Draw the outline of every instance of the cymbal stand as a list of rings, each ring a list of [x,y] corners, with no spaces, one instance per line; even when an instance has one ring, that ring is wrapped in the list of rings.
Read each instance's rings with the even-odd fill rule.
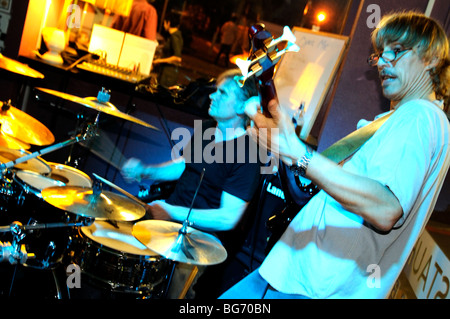
[[[76,114],[77,122],[76,120],[75,132],[79,131],[81,126],[80,122],[84,117],[84,112],[80,112]],[[68,156],[65,162],[66,165],[70,165],[72,161],[72,157],[74,146],[74,144],[73,143],[70,147]],[[77,168],[78,164],[76,160],[75,160],[72,166],[76,168]]]
[[[170,252],[178,253],[181,249],[185,255],[189,258],[193,258],[192,254],[188,251],[193,247],[190,242],[188,233],[187,228],[193,224],[189,220],[190,215],[199,189],[203,180],[205,172],[205,168],[204,167],[200,176],[200,180],[193,197],[188,213],[179,231],[179,234]]]
[[[85,132],[71,138],[63,142],[56,144],[35,152],[18,158],[9,162],[4,163],[0,164],[0,171],[4,172],[3,171],[7,169],[11,168],[16,165],[38,157],[38,156],[46,154],[62,148],[77,142],[83,141],[97,135],[97,130],[98,114],[94,123],[88,125]]]
[[[20,242],[27,236],[23,230],[21,223],[17,222],[13,222],[10,226],[0,227],[1,228],[0,232],[11,232],[13,238],[12,243],[4,242],[6,243],[0,243],[0,262],[4,261],[8,261],[11,265],[20,264],[24,264],[27,260],[35,257],[33,253],[27,253],[24,245],[20,245]]]
[[[27,252],[24,244],[19,243],[24,240],[26,236],[26,232],[41,229],[45,229],[65,227],[78,227],[89,226],[93,224],[95,218],[86,218],[79,222],[63,223],[65,222],[36,224],[32,225],[23,225],[19,222],[15,221],[10,226],[0,226],[0,233],[7,232],[11,232],[13,238],[12,243],[0,241],[0,262],[5,261],[9,262],[11,265],[15,265],[14,271],[10,286],[9,293],[11,295],[17,269],[18,265],[26,264],[27,260],[35,258],[35,254]],[[54,281],[58,299],[62,299],[60,286],[56,277],[54,268],[52,270],[52,274]]]

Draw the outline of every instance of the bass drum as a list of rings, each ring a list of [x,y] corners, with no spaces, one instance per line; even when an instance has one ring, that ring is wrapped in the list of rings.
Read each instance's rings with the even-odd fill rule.
[[[83,274],[99,287],[115,292],[132,294],[139,298],[160,298],[165,292],[173,264],[171,260],[162,257],[139,242],[132,234],[133,223],[123,222],[112,223],[97,220],[91,226],[80,227],[80,236],[74,252],[72,260],[79,265]]]

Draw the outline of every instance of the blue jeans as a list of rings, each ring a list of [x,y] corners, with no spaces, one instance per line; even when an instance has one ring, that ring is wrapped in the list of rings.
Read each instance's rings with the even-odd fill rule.
[[[220,296],[219,299],[310,299],[307,297],[302,295],[292,294],[286,294],[278,291],[271,287],[266,280],[261,277],[258,269],[257,269],[244,278]]]

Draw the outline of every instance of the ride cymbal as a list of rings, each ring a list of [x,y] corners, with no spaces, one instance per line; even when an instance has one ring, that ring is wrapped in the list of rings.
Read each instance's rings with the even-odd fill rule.
[[[103,219],[125,221],[131,221],[139,219],[145,215],[145,211],[144,207],[121,195],[107,191],[102,190],[97,192],[92,188],[77,186],[63,186],[61,187],[51,187],[43,189],[41,192],[43,199],[52,205],[63,210],[85,217],[89,217],[99,219]]]
[[[140,125],[146,127],[159,131],[159,129],[137,118],[122,112],[115,107],[112,103],[108,102],[99,102],[96,98],[92,97],[83,98],[79,97],[69,94],[45,88],[36,88],[39,90],[48,94],[53,95],[71,102],[73,102],[94,110],[132,122]]]
[[[199,265],[212,265],[221,263],[226,259],[227,253],[225,249],[217,238],[210,234],[188,227],[185,233],[181,232],[183,225],[169,221],[159,220],[146,220],[138,222],[133,226],[132,233],[141,243],[150,249],[167,258],[178,262]]]

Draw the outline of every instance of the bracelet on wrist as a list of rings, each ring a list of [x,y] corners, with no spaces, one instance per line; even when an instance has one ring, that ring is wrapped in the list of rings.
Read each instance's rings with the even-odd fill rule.
[[[306,151],[304,155],[292,165],[290,167],[291,172],[296,176],[300,176],[305,177],[307,169],[312,157],[313,157],[313,149],[308,145],[306,145]]]

